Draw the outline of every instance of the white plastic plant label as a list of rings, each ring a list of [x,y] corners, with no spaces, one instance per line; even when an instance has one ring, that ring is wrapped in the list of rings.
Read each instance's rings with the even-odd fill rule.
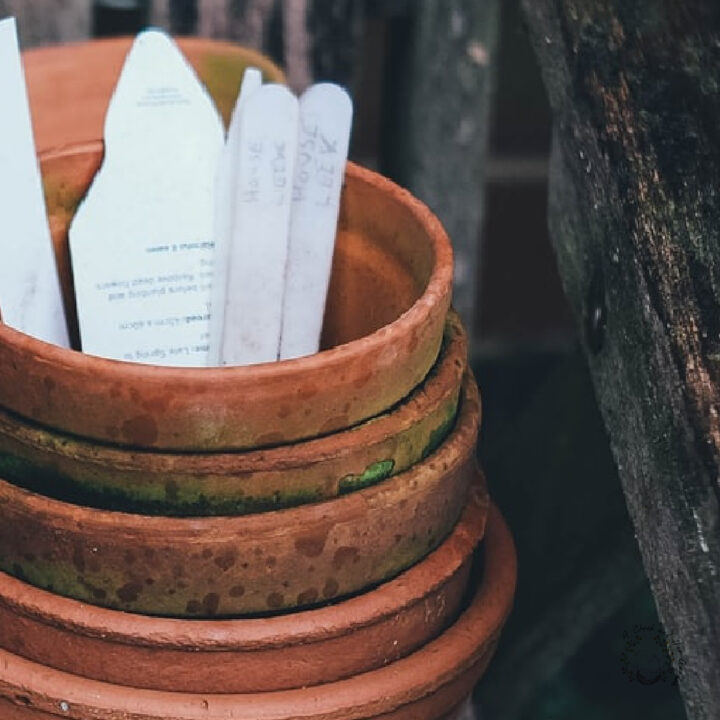
[[[226,143],[220,158],[216,187],[215,214],[215,250],[213,288],[211,304],[209,365],[219,365],[225,314],[226,295],[228,282],[228,266],[233,235],[238,176],[238,166],[241,155],[240,126],[242,109],[247,99],[262,85],[262,74],[257,68],[247,68],[244,73],[239,95],[231,117]]]
[[[0,314],[7,325],[43,340],[65,347],[69,345],[68,334],[59,281],[35,150],[27,94],[18,46],[15,19],[0,20]]]
[[[298,129],[298,100],[286,87],[269,83],[255,91],[243,105],[240,120],[240,148],[232,246],[230,254],[221,359],[223,365],[244,365],[278,360],[279,351],[290,214]]]
[[[214,249],[214,197],[218,161],[224,142],[224,126],[210,97],[173,41],[159,30],[141,32],[129,53],[107,113],[105,128],[105,160],[70,228],[70,244],[83,352],[110,358],[169,366],[205,366],[208,360],[210,308]]]
[[[336,85],[324,83],[312,86],[301,96],[297,161],[295,171],[280,352],[280,359],[288,359],[318,352],[336,235],[341,191],[348,152],[353,112],[352,102],[346,91]]]

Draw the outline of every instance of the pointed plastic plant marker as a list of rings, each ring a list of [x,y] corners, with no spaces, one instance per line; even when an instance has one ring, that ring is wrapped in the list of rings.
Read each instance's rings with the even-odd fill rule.
[[[291,217],[281,340],[280,359],[288,359],[318,352],[337,229],[340,197],[348,151],[353,111],[352,102],[346,91],[334,84],[317,84],[308,89],[301,98],[298,146]]]
[[[24,77],[18,46],[15,19],[0,20],[0,308],[3,320],[7,325],[43,340],[65,347],[69,346],[68,334],[58,275],[48,223],[40,175],[37,162]]]
[[[139,34],[126,60],[105,120],[105,160],[70,228],[70,243],[83,351],[105,357],[165,365],[200,366],[207,365],[214,244],[213,239],[214,194],[218,160],[224,141],[224,127],[212,100],[175,44],[164,33],[152,30]]]
[[[228,281],[228,268],[233,229],[238,167],[240,155],[240,126],[242,109],[246,101],[262,84],[262,74],[257,68],[247,68],[244,73],[239,95],[231,117],[227,139],[220,158],[216,185],[214,238],[215,242],[213,287],[212,292],[208,365],[219,365],[224,323],[226,296]]]
[[[263,86],[251,95],[242,109],[240,127],[241,139],[236,200],[236,211],[229,267],[221,361],[225,365],[243,365],[277,360],[279,350],[292,188],[298,133],[298,100],[286,87],[272,84]]]

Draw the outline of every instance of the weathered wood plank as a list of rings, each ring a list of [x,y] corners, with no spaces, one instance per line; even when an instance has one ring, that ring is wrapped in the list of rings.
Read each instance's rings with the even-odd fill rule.
[[[615,0],[523,0],[554,112],[556,129],[551,174],[550,225],[564,285],[583,332],[590,369],[650,581],[679,666],[680,684],[690,719],[720,718],[720,409],[720,125],[720,7],[697,0],[673,4],[642,0],[631,4]]]
[[[15,16],[17,20],[21,43],[24,48],[41,45],[87,39],[91,31],[92,0],[34,0],[30,3],[26,0],[0,0],[0,17]]]
[[[399,26],[399,35],[410,35],[406,47],[394,52],[389,65],[391,80],[387,100],[396,119],[385,148],[386,162],[383,168],[435,210],[444,224],[453,242],[456,254],[454,303],[469,330],[473,329],[477,289],[479,245],[492,73],[498,22],[499,3],[495,0],[424,0],[410,4],[411,12],[407,26]],[[402,42],[397,34],[393,41]]]

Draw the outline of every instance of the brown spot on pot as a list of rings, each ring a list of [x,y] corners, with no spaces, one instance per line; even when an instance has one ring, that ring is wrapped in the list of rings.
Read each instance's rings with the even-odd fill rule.
[[[315,588],[309,588],[298,594],[297,599],[297,604],[300,606],[310,604],[316,602],[319,596],[318,590]]]
[[[308,399],[318,394],[319,389],[316,385],[310,384],[299,387],[297,394],[300,399]]]
[[[229,593],[228,593],[230,597],[237,598],[242,597],[245,593],[245,588],[241,583],[230,588]]]
[[[237,557],[236,553],[232,550],[226,550],[216,557],[214,561],[215,563],[221,570],[226,571],[233,567],[237,561]]]
[[[136,601],[142,591],[143,587],[142,583],[136,581],[127,583],[121,587],[116,592],[117,597],[123,602],[128,603]]]
[[[333,566],[335,570],[340,570],[344,565],[357,559],[358,553],[358,549],[354,547],[344,546],[338,548],[333,557]]]
[[[277,560],[275,556],[270,556],[266,559],[265,564],[267,569],[269,570],[273,568],[277,563]]]
[[[333,578],[329,578],[326,582],[323,589],[323,597],[328,598],[334,597],[337,593],[339,589],[339,585],[337,581]]]
[[[189,600],[186,605],[186,613],[196,615],[202,611],[202,605],[199,601],[195,600]]]
[[[291,414],[292,408],[287,405],[281,405],[278,411],[278,418],[282,420],[287,418]]]
[[[284,598],[282,594],[277,592],[274,592],[269,594],[266,601],[269,608],[274,609],[278,609],[282,607],[284,603]]]
[[[148,446],[154,444],[158,437],[158,428],[155,420],[150,414],[146,414],[136,416],[124,422],[121,428],[124,439],[129,443],[133,445]]]
[[[204,612],[208,615],[216,615],[219,607],[220,598],[219,593],[208,593],[203,599],[202,605]]]
[[[295,540],[295,548],[300,554],[310,558],[321,556],[325,546],[329,532],[329,528],[326,528],[324,531],[304,536]]]
[[[202,551],[202,558],[207,559],[205,560],[210,559],[213,555],[212,549],[208,548],[207,548]]]

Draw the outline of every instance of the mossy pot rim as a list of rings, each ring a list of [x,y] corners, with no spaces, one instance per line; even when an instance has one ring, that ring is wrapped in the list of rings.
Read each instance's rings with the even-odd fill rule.
[[[241,367],[166,367],[102,358],[50,344],[0,323],[0,362],[8,371],[0,382],[0,405],[36,423],[91,440],[132,448],[198,451],[240,450],[287,443],[334,432],[379,414],[403,398],[429,371],[436,358],[452,291],[453,257],[450,242],[438,219],[420,201],[385,177],[350,163],[347,169],[341,216],[342,233],[353,242],[365,242],[385,253],[398,253],[392,271],[393,283],[415,282],[404,304],[393,308],[393,320],[369,333],[309,356]],[[96,141],[41,155],[43,170],[53,175],[52,184],[67,182],[69,187],[86,187],[101,159],[102,143]],[[70,216],[62,210],[52,237],[58,249]],[[355,296],[352,312],[361,317],[362,294]],[[376,256],[370,260],[376,272],[381,261]]]
[[[159,720],[166,717],[203,718],[211,720],[256,720],[259,716],[271,720],[294,720],[317,717],[332,720],[348,718],[407,717],[408,709],[413,709],[417,718],[439,718],[465,698],[490,661],[514,597],[517,573],[517,560],[511,535],[497,508],[492,506],[489,515],[484,553],[485,561],[483,576],[467,608],[453,625],[437,638],[412,654],[382,668],[359,674],[351,678],[310,688],[243,694],[201,694],[133,689],[86,679],[42,666],[0,650],[5,699],[12,704],[22,703],[24,711],[57,714],[60,705],[64,716],[76,720],[111,714],[127,715],[143,720]],[[438,710],[440,700],[445,709]]]
[[[0,480],[0,501],[6,521],[0,527],[0,557],[3,569],[40,587],[96,605],[161,616],[180,617],[242,617],[293,610],[358,593],[398,575],[437,547],[451,532],[462,512],[477,466],[474,453],[479,421],[479,394],[473,376],[466,373],[463,399],[455,426],[435,452],[406,471],[371,486],[321,502],[243,516],[168,517],[142,515],[85,507],[43,496]]]
[[[484,479],[479,474],[462,517],[450,536],[435,551],[401,575],[361,595],[325,607],[261,619],[219,620],[180,620],[157,618],[97,608],[40,590],[10,576],[0,573],[0,628],[0,647],[24,657],[79,676],[133,687],[172,691],[178,688],[181,675],[184,692],[231,693],[271,691],[323,684],[366,672],[406,656],[441,634],[459,616],[472,568],[472,557],[483,537],[488,508]],[[101,659],[112,656],[109,666]]]
[[[377,481],[409,468],[403,453],[410,453],[412,434],[428,426],[430,439],[455,418],[446,418],[447,410],[458,411],[467,364],[467,338],[457,313],[452,310],[448,314],[442,349],[437,362],[423,382],[387,412],[347,429],[291,444],[250,450],[185,453],[160,450],[137,450],[95,443],[36,424],[0,409],[0,448],[25,463],[21,478],[9,474],[6,478],[32,490],[62,499],[70,493],[81,493],[83,504],[103,508],[130,501],[134,513],[185,516],[226,515],[234,496],[240,508],[243,497],[257,493],[261,480],[267,487],[268,496],[282,488],[283,477],[293,477],[288,494],[292,499],[247,512],[265,511],[323,500],[356,489],[343,487],[343,483],[359,471],[369,469],[368,459],[393,463],[391,469]],[[150,503],[140,493],[161,488],[170,477],[179,492],[187,492],[186,485],[198,488],[206,500],[196,513],[188,500]],[[412,457],[411,465],[422,460],[432,445],[420,451],[419,444]],[[83,481],[82,474],[96,471],[102,480]],[[404,450],[389,451],[399,435],[403,438]],[[300,501],[291,493],[299,491],[308,491],[307,500]],[[337,474],[335,487],[331,487],[328,477],[332,471]],[[111,500],[103,499],[103,492],[114,493]],[[231,481],[232,487],[212,483]],[[359,487],[373,484],[374,480],[368,480]],[[368,453],[368,448],[376,449],[374,455]]]

